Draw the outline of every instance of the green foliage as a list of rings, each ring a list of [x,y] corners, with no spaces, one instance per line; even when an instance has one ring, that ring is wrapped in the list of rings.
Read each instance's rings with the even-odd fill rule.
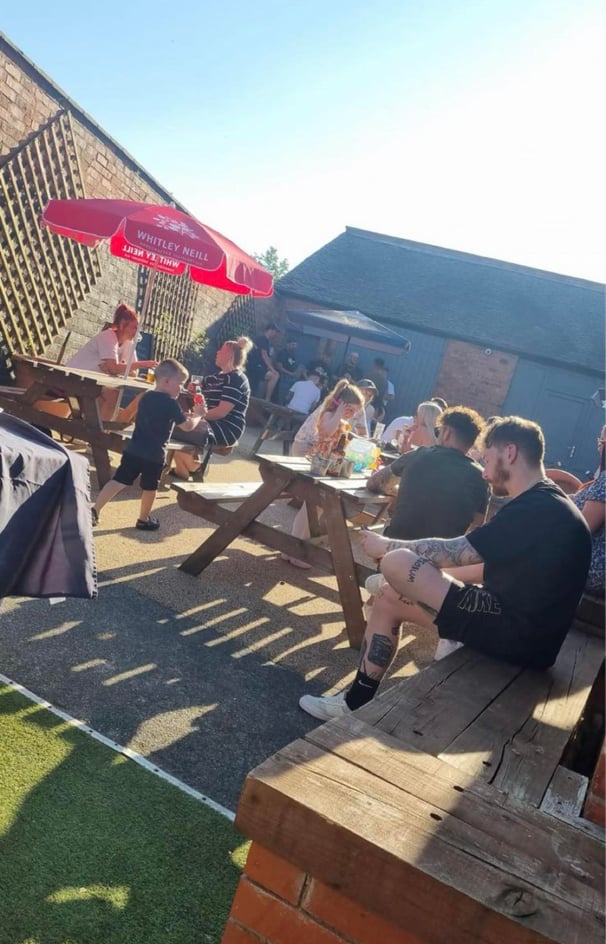
[[[206,350],[208,346],[209,340],[205,331],[202,331],[192,337],[187,347],[184,351],[180,359],[184,365],[193,375],[201,375],[205,373],[207,362]]]
[[[260,254],[253,253],[253,256],[262,266],[273,274],[275,279],[278,280],[288,272],[289,268],[289,263],[287,259],[280,259],[278,255],[278,251],[275,246],[270,246],[264,253]]]

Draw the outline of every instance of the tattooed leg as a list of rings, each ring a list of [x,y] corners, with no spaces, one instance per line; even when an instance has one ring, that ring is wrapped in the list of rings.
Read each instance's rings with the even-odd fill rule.
[[[417,557],[413,562],[408,572],[408,582],[412,584],[414,582],[418,572],[422,567],[426,566],[435,567],[428,559],[421,557]]]
[[[396,592],[401,606],[411,606],[417,614],[421,614],[421,625],[427,625],[433,622],[454,579],[445,574],[430,561],[417,553],[406,549],[402,549],[386,554],[381,563],[381,570],[389,584]],[[407,617],[411,619],[417,621],[417,617]]]
[[[395,654],[397,647],[397,640],[391,635],[385,635],[378,633],[373,633],[370,639],[369,645],[365,649],[360,661],[360,669],[367,677],[379,680],[383,677]]]

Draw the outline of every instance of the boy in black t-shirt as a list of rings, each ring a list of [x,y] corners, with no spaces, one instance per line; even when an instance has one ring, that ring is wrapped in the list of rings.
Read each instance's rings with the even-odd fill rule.
[[[373,697],[397,650],[400,622],[407,621],[426,627],[437,627],[441,641],[468,645],[490,656],[539,670],[552,666],[566,635],[585,585],[591,554],[591,536],[584,518],[567,496],[544,476],[544,437],[538,424],[518,417],[495,418],[483,435],[484,476],[496,496],[507,496],[511,500],[487,523],[463,536],[448,539],[428,538],[406,541],[392,540],[367,531],[363,539],[365,552],[381,562],[381,572],[368,579],[366,588],[375,595],[361,649],[361,660],[352,687],[345,695],[322,698],[304,695],[299,702],[302,709],[324,721],[362,706]]]
[[[124,451],[120,464],[113,477],[101,490],[92,511],[94,524],[98,522],[101,508],[140,475],[142,492],[139,517],[136,523],[137,530],[156,531],[160,525],[158,520],[150,515],[156,497],[158,485],[166,459],[166,447],[175,425],[184,431],[192,430],[198,425],[205,410],[204,400],[195,407],[190,417],[184,415],[177,401],[182,385],[188,376],[188,371],[180,362],[171,358],[160,363],[155,370],[155,389],[144,394],[139,404],[132,438]]]

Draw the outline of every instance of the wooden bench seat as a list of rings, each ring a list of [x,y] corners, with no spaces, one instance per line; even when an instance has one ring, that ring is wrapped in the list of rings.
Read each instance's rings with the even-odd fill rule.
[[[308,921],[308,935],[331,932],[331,940],[358,941],[357,930],[376,927],[376,938],[420,944],[546,944],[602,944],[604,933],[604,831],[560,811],[557,800],[579,787],[575,775],[562,762],[603,662],[603,647],[596,637],[575,629],[569,632],[554,668],[540,673],[499,662],[465,647],[412,677],[399,681],[363,709],[316,728],[253,770],[245,782],[236,820],[237,829],[253,840],[249,868],[240,883],[229,924],[268,944],[296,937],[296,929]],[[278,877],[286,873],[301,891],[287,898]],[[258,866],[269,855],[272,869]]]
[[[203,503],[231,503],[244,501],[258,489],[260,483],[257,481],[252,482],[246,482],[222,484],[200,484],[193,482],[172,482],[172,488],[178,493],[195,497],[200,500],[200,507],[203,511]]]

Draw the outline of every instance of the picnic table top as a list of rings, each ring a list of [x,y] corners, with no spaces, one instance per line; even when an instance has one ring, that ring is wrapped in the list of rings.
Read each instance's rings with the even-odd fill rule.
[[[293,410],[286,405],[278,404],[262,398],[251,397],[250,402],[255,406],[262,409],[275,416],[282,416],[287,418],[303,420],[307,418],[307,414]]]
[[[34,356],[30,356],[14,354],[10,358],[17,364],[21,364],[32,369],[35,373],[39,373],[53,382],[60,384],[62,380],[89,381],[93,382],[100,387],[107,387],[117,389],[129,388],[139,391],[149,391],[153,385],[144,380],[130,376],[114,375],[99,371],[93,371],[51,362]]]

